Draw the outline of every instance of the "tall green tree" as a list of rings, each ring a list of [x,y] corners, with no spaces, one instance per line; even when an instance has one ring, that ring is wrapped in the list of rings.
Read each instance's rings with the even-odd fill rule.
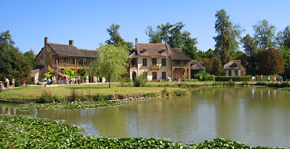
[[[198,43],[196,38],[192,38],[190,37],[191,33],[186,31],[185,30],[182,34],[182,41],[181,39],[182,49],[183,53],[189,57],[194,60],[200,59],[197,51],[198,51],[197,47],[195,45]]]
[[[212,74],[217,76],[222,74],[223,70],[223,68],[221,60],[219,58],[215,58],[214,60],[213,58],[213,63],[211,75]]]
[[[115,25],[114,23],[110,26],[111,27],[106,29],[108,32],[110,36],[110,39],[106,40],[105,43],[107,43],[109,45],[120,46],[124,46],[124,45],[128,47],[129,48],[133,48],[133,44],[132,42],[128,42],[124,41],[123,37],[122,39],[118,31],[120,27],[121,26],[117,24]]]
[[[290,28],[288,25],[283,31],[279,31],[277,34],[277,38],[276,39],[278,44],[281,49],[283,45],[285,47],[287,48],[290,48]]]
[[[1,33],[0,40],[0,79],[3,80],[5,76],[6,77],[11,80],[13,76],[15,79],[16,86],[17,86],[21,83],[21,79],[24,77],[28,77],[31,70],[30,60],[21,53],[18,48],[13,47],[14,42],[11,37],[11,36],[8,31],[6,31]]]
[[[102,46],[102,43],[98,49],[98,51],[99,57],[92,63],[91,68],[95,74],[100,75],[98,76],[103,76],[108,79],[109,83],[109,89],[111,86],[111,80],[114,79],[118,79],[122,76],[121,75],[126,73],[127,71],[127,66],[129,65],[128,60],[130,59],[128,51],[126,46],[103,45]]]
[[[214,53],[214,49],[213,51],[211,48],[209,49],[205,52],[206,56],[206,58],[212,59],[217,57],[218,56]]]
[[[270,24],[269,24],[267,20],[261,20],[263,21],[259,21],[257,24],[253,25],[254,32],[255,30],[254,37],[255,39],[258,44],[258,47],[261,49],[274,48],[276,44],[275,41],[275,35],[276,27],[274,25]]]
[[[184,54],[188,56],[192,59],[199,59],[197,52],[197,49],[196,44],[198,43],[196,38],[192,38],[190,37],[191,33],[182,29],[186,25],[181,22],[178,22],[174,24],[166,23],[168,24],[162,24],[157,26],[157,30],[155,32],[152,28],[152,26],[148,26],[147,28],[146,35],[148,35],[150,44],[151,43],[159,43],[167,41],[168,45],[173,48],[182,48]]]
[[[259,61],[259,65],[260,71],[261,74],[270,75],[279,74],[283,74],[284,72],[284,62],[283,57],[279,51],[273,48],[269,48],[267,49],[262,51],[261,53],[261,57]]]
[[[36,64],[35,60],[34,60],[36,56],[33,51],[34,50],[29,50],[31,51],[24,52],[26,53],[22,54],[30,60],[30,64],[33,69],[36,65]]]
[[[289,49],[286,45],[282,45],[282,46],[279,50],[279,51],[282,55],[283,56],[284,64],[285,73],[283,75],[284,78],[290,78],[290,47]]]

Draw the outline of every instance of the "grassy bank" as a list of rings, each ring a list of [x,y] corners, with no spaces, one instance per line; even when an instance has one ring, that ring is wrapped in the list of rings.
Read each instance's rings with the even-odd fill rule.
[[[52,120],[13,115],[12,116],[6,115],[0,115],[0,147],[3,148],[260,148],[267,148],[265,147],[250,147],[243,143],[235,141],[222,139],[218,139],[201,141],[194,143],[188,144],[180,142],[174,142],[166,140],[161,139],[149,138],[118,138],[96,137],[83,134],[84,128],[76,125],[71,125],[63,124],[63,121]]]

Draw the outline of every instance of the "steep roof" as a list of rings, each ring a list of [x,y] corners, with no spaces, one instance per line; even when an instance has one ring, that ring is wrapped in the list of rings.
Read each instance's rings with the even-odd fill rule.
[[[245,67],[241,64],[241,60],[232,60],[232,61],[224,65],[224,69],[227,70],[238,70],[242,68],[245,69]]]
[[[137,44],[137,48],[138,48],[140,52],[140,56],[149,56],[153,58],[157,58],[161,56],[168,56],[168,51],[165,49],[167,49],[165,45],[166,44],[158,43],[139,43]],[[164,50],[164,53],[162,53],[162,50]]]
[[[171,48],[168,46],[169,47],[170,55],[172,60],[190,60],[192,59],[182,53],[182,49],[178,48]]]
[[[83,57],[92,58],[97,58],[98,56],[98,54],[96,50],[80,50],[83,55]]]
[[[182,53],[182,49],[176,48],[172,48],[166,43],[136,43],[136,47],[135,48],[139,50],[140,54],[140,56],[148,56],[152,58],[158,58],[161,56],[171,56],[171,59],[174,60],[191,60],[190,58]],[[133,53],[131,53],[130,57],[136,57],[137,55]]]
[[[47,44],[58,56],[73,57],[84,57],[83,53],[74,46],[70,45],[66,45],[51,43],[47,43]]]
[[[191,67],[191,70],[204,70],[205,69],[200,62],[198,62],[194,63]]]

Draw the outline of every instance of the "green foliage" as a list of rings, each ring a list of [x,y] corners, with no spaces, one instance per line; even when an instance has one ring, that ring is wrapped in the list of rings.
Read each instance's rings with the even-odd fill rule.
[[[113,45],[117,47],[117,46],[121,46],[121,47],[125,46],[129,48],[129,49],[132,48],[133,48],[133,43],[131,42],[127,42],[123,40],[125,39],[122,39],[118,31],[120,27],[121,26],[117,24],[115,25],[114,23],[110,26],[111,27],[106,29],[108,32],[110,36],[110,39],[106,40],[105,43],[107,43],[109,45]]]
[[[54,97],[53,97],[51,92],[48,90],[43,89],[41,95],[35,102],[38,103],[50,103],[54,101]]]
[[[276,27],[273,25],[269,24],[267,20],[261,20],[263,21],[258,21],[258,23],[254,25],[253,24],[253,28],[255,32],[254,37],[257,43],[258,43],[258,47],[261,49],[274,48],[276,43],[275,42],[275,33]]]
[[[117,47],[113,45],[102,45],[102,43],[98,49],[99,58],[92,63],[91,67],[93,74],[97,74],[97,75],[106,77],[108,79],[109,83],[109,87],[110,87],[112,78],[113,79],[118,80],[121,76],[123,74],[127,73],[128,60],[130,59],[129,56],[129,54],[126,46],[120,47],[122,46]]]
[[[251,76],[215,76],[215,81],[228,81],[232,80],[233,81],[251,81]]]
[[[37,65],[36,64],[35,60],[34,60],[36,56],[33,51],[34,50],[30,50],[30,51],[25,52],[23,55],[29,59],[31,67],[33,68]]]
[[[88,71],[88,69],[82,69],[77,71],[79,72],[79,73],[81,77],[86,77],[86,75]]]
[[[188,79],[184,78],[183,80],[182,78],[182,82],[198,82],[200,80],[196,79]]]
[[[239,48],[239,44],[240,44],[237,39],[238,38],[240,38],[241,31],[239,26],[238,25],[234,25],[229,19],[229,17],[224,9],[221,9],[221,10],[217,12],[215,16],[217,19],[215,23],[215,28],[216,32],[218,35],[217,36],[213,38],[216,42],[215,47],[215,51],[216,55],[220,58],[222,65],[226,64],[226,63],[230,62],[232,57]]]
[[[10,80],[14,77],[16,86],[22,85],[21,84],[21,79],[24,77],[28,77],[30,72],[31,72],[32,68],[30,61],[27,57],[23,56],[23,55],[19,50],[19,49],[13,46],[14,42],[11,38],[11,36],[8,31],[1,33],[0,40],[0,80],[4,80],[4,76]]]
[[[170,93],[167,89],[165,86],[163,90],[161,90],[161,93],[162,97],[169,96],[170,94]]]
[[[134,83],[134,87],[145,87],[146,85],[147,80],[146,79],[146,73],[143,73],[141,74],[137,77],[136,78]]]
[[[216,138],[218,139],[210,140],[206,140],[196,146],[197,149],[212,148],[237,148],[250,149],[251,147],[244,144],[245,143],[230,140],[226,140],[222,138]]]
[[[76,76],[74,70],[67,68],[65,68],[64,71],[65,75],[69,76],[71,78],[75,78]],[[81,71],[80,69],[79,71]]]

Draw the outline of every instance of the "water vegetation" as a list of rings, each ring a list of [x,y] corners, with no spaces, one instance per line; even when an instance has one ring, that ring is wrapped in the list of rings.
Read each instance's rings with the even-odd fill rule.
[[[242,142],[230,140],[219,138],[212,140],[208,140],[191,143],[189,144],[181,142],[173,142],[165,139],[149,138],[120,138],[100,137],[89,135],[83,134],[85,128],[75,125],[64,124],[64,121],[60,120],[52,120],[40,118],[34,118],[26,116],[16,115],[0,115],[0,148],[258,148],[256,149],[269,148],[267,147],[251,147]]]

